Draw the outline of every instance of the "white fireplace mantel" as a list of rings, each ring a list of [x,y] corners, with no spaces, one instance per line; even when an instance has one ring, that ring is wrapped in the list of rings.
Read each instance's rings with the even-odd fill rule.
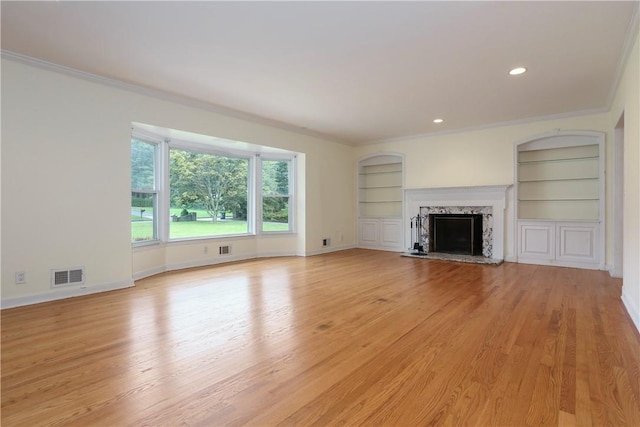
[[[405,229],[405,239],[407,243],[411,242],[410,218],[420,214],[420,207],[441,206],[488,206],[492,208],[493,224],[492,258],[502,260],[504,256],[505,219],[504,212],[506,205],[506,193],[510,185],[493,185],[489,186],[450,187],[406,189],[404,196],[405,209],[404,211],[406,228]]]

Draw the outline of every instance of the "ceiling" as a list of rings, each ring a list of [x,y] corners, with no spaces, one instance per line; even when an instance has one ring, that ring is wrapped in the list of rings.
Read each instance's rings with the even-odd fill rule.
[[[529,120],[607,110],[625,51],[625,44],[638,2],[486,2],[363,2],[165,2],[62,2],[1,2],[1,43],[4,55],[25,56],[170,94],[235,115],[319,135],[352,145]],[[508,71],[517,65],[529,69],[521,76],[509,76]],[[445,120],[440,124],[432,123],[437,117]]]

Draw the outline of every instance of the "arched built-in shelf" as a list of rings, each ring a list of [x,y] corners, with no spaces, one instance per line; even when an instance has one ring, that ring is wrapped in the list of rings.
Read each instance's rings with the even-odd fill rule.
[[[581,131],[561,131],[525,140],[515,144],[516,208],[516,227],[518,262],[557,265],[596,269],[603,269],[604,221],[604,134],[599,132]]]
[[[402,155],[393,153],[378,153],[360,159],[357,166],[358,174],[357,182],[358,206],[358,246],[367,248],[396,251],[403,251],[403,232],[402,228],[403,208],[404,159]]]

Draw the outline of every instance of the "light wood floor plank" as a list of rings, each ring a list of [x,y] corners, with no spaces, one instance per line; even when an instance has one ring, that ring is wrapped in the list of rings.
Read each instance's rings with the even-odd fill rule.
[[[620,300],[621,281],[603,272],[508,263],[492,266],[400,257],[392,252],[350,250],[312,257],[263,259],[166,273],[138,281],[133,288],[2,311],[1,425],[5,426],[73,425],[77,426],[372,425],[536,425],[640,425],[640,338]]]

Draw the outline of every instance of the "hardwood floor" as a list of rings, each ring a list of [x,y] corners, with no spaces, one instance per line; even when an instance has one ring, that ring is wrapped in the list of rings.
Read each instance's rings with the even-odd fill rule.
[[[264,259],[163,274],[138,281],[134,288],[2,311],[2,426],[73,425],[81,426],[364,425],[473,425],[490,426],[591,425],[640,426],[640,339],[620,301],[621,283],[604,272],[506,263],[498,267],[401,257],[391,252],[352,250],[305,258]]]

